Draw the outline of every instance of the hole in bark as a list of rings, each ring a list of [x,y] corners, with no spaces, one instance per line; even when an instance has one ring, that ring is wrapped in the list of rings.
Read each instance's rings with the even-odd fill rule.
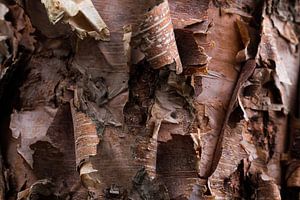
[[[254,96],[252,95],[256,93],[254,92],[260,87],[256,85],[250,85],[246,87],[245,87],[243,92],[243,96],[248,97]]]
[[[171,199],[183,199],[181,196],[186,194],[187,190],[189,190],[188,185],[193,184],[194,179],[197,179],[196,162],[196,155],[195,151],[193,147],[193,142],[191,136],[176,135],[172,135],[172,140],[165,142],[158,142],[157,159],[157,163],[156,170],[157,174],[163,181],[167,187],[170,195]]]
[[[271,102],[277,104],[281,104],[282,102],[281,95],[279,89],[278,89],[273,81],[272,81],[265,83],[263,86],[263,87],[268,89],[268,95],[271,99]]]
[[[228,123],[231,128],[235,128],[237,123],[241,121],[243,118],[243,112],[239,106],[235,108],[231,114],[229,118]]]
[[[176,119],[177,118],[177,114],[174,112],[173,112],[170,114],[172,118]]]

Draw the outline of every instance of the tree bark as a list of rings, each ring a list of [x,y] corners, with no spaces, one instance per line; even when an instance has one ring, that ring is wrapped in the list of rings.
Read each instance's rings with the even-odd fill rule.
[[[258,199],[299,199],[300,177],[300,122],[300,87],[299,70],[300,2],[281,0],[255,1],[195,0],[151,0],[147,1],[133,0],[20,0],[16,1],[0,0],[0,121],[1,139],[0,172],[0,199],[118,199],[145,200]]]

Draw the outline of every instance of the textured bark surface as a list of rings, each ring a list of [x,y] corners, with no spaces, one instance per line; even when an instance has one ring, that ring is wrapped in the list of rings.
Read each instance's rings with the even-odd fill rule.
[[[274,0],[259,1],[251,0],[147,0],[0,0],[0,148],[0,199],[73,199],[142,200],[261,199],[300,199],[300,90],[299,69],[300,1]]]

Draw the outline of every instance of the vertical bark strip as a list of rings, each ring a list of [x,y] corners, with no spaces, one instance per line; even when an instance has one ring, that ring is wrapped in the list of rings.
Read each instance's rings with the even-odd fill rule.
[[[79,111],[78,112],[71,101],[71,110],[74,129],[75,148],[76,158],[76,167],[78,168],[82,182],[86,188],[97,188],[99,184],[100,180],[94,177],[94,173],[98,171],[92,167],[90,160],[90,156],[95,156],[97,153],[97,146],[100,141],[97,134],[96,127],[93,121],[85,114]]]

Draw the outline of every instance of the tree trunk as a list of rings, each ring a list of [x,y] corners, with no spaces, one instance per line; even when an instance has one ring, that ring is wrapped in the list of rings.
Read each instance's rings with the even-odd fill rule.
[[[0,128],[1,132],[0,153],[0,199],[97,199],[150,200],[255,199],[260,200],[299,199],[300,177],[300,91],[299,70],[300,2],[281,0],[258,1],[194,0],[44,0],[0,0]]]

